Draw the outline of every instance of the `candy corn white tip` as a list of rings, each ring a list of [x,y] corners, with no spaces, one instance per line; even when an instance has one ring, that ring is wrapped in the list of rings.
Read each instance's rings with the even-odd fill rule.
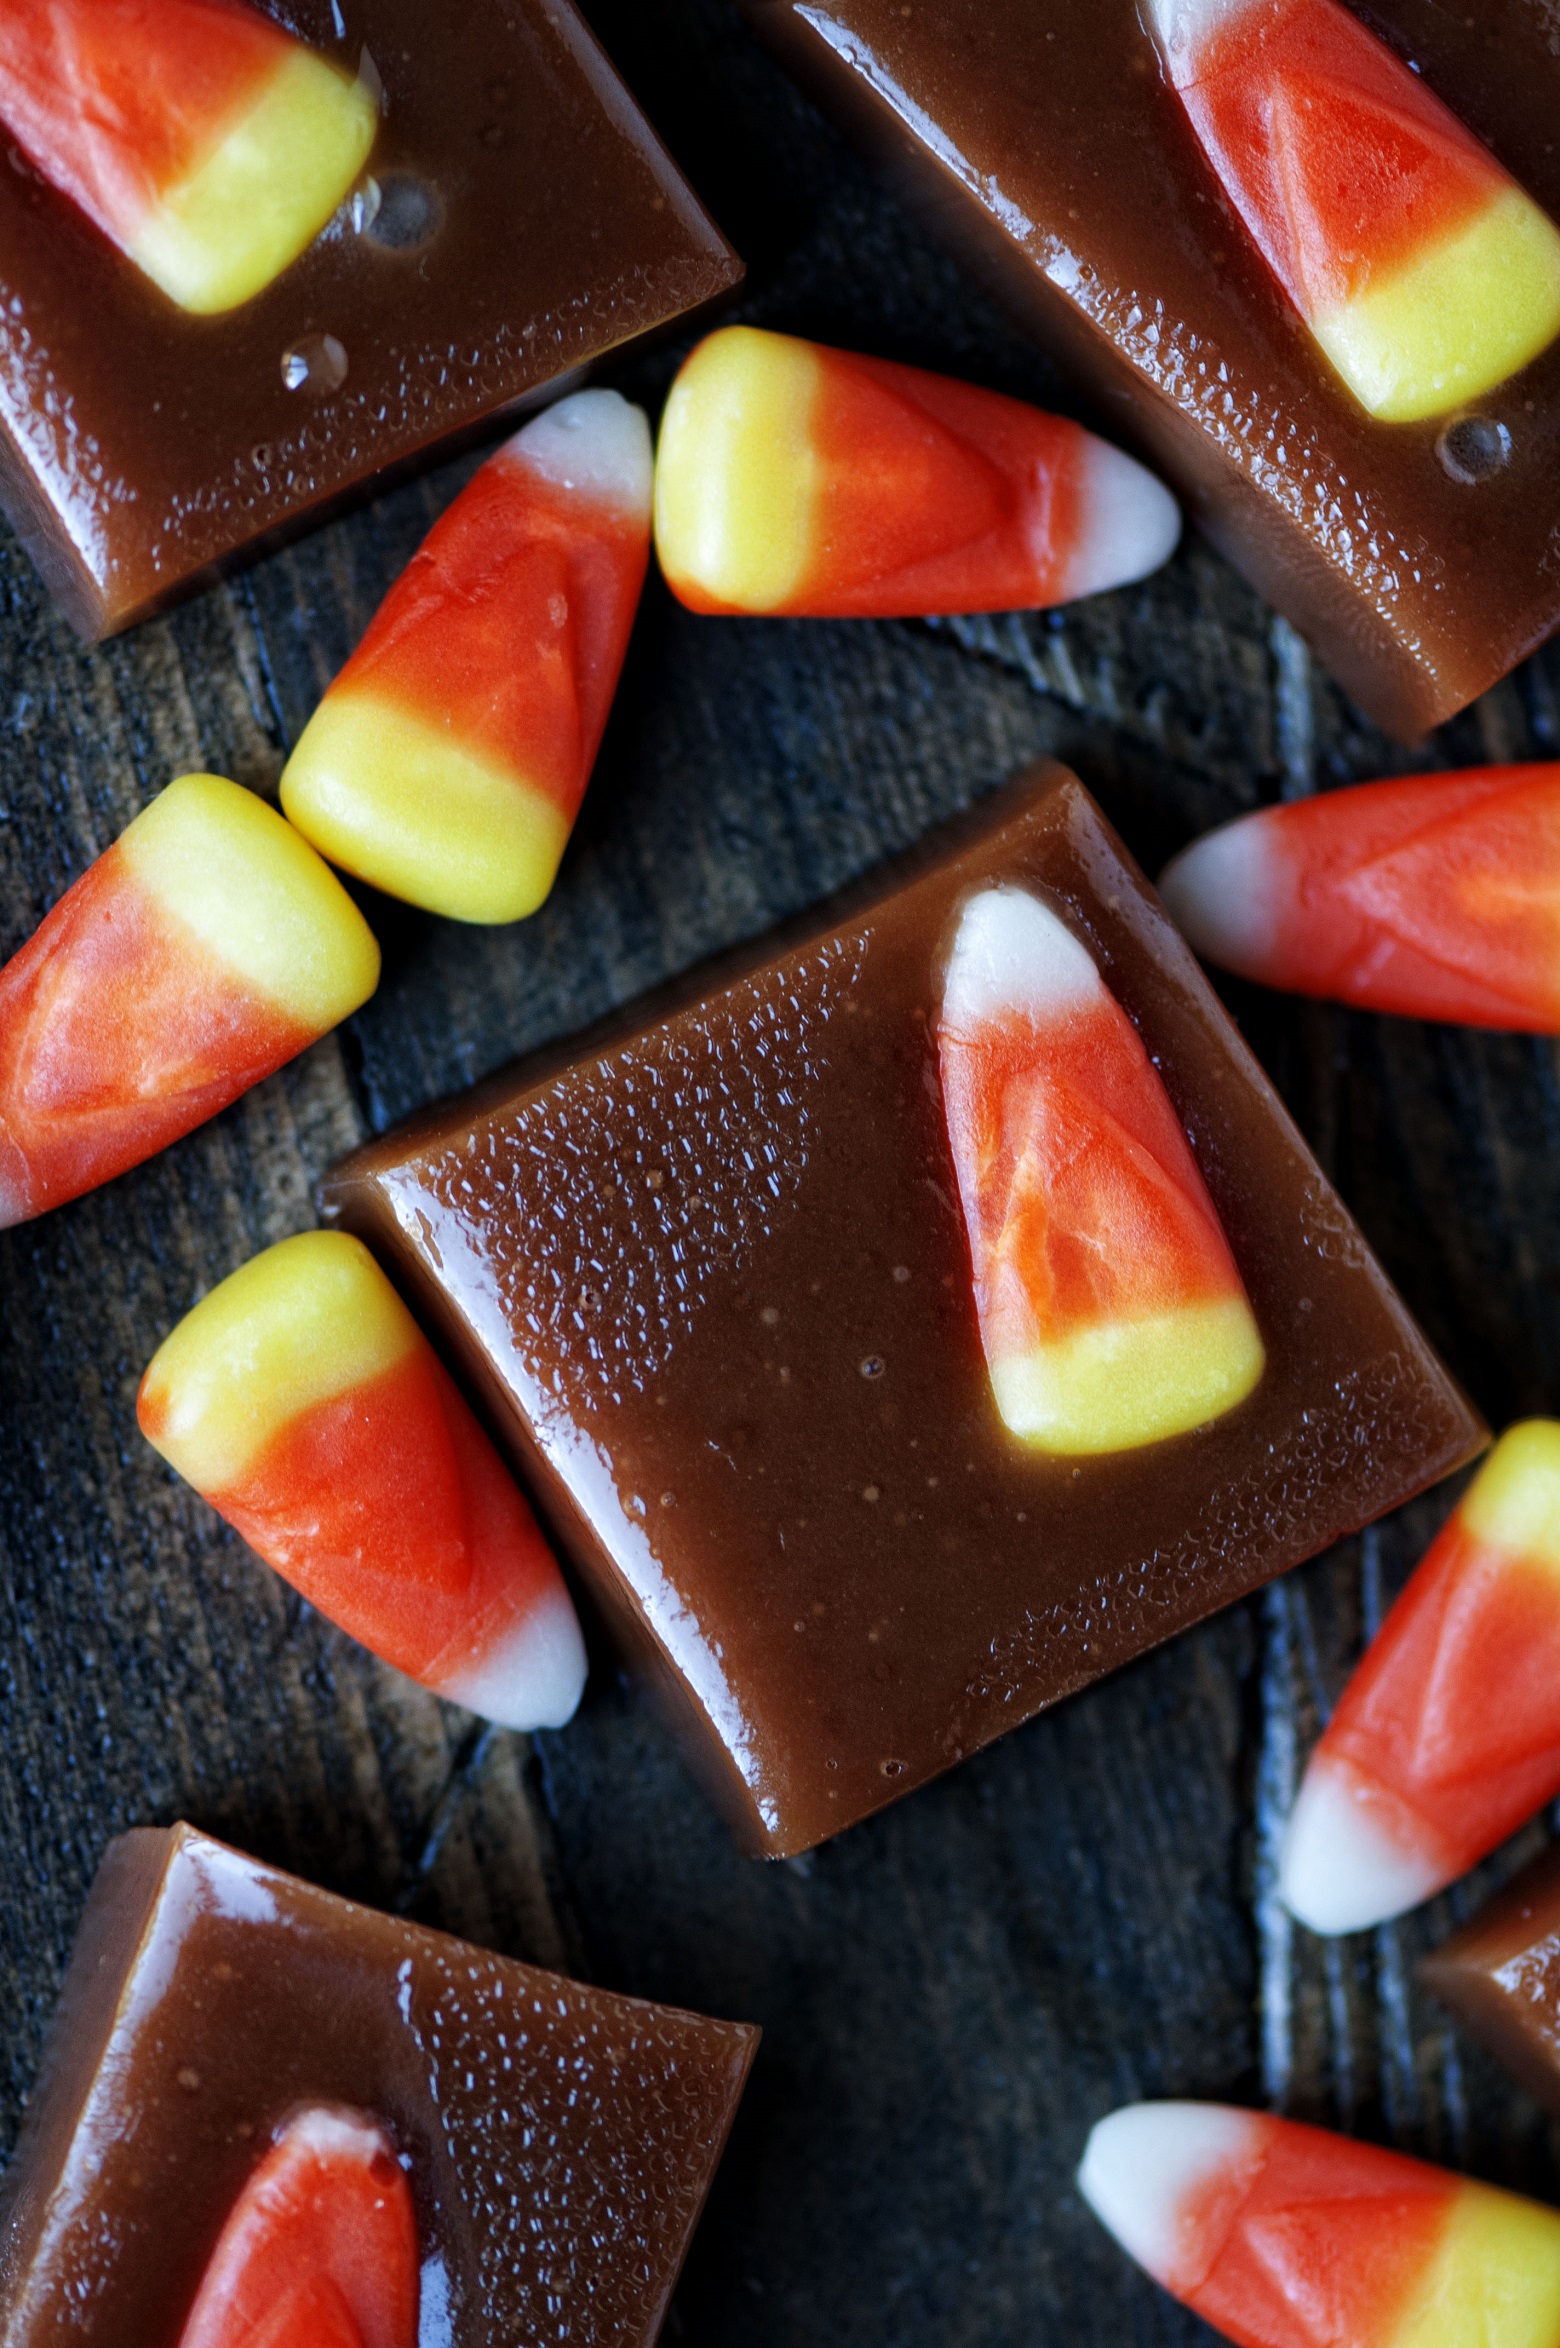
[[[339,2107],[311,2106],[291,2117],[277,2132],[277,2143],[301,2148],[323,2161],[353,2160],[365,2167],[394,2150],[385,2132],[364,2116]]]
[[[1044,1022],[1069,1008],[1089,1004],[1103,995],[1102,979],[1088,950],[1050,909],[1030,893],[1013,887],[983,891],[968,902],[962,915],[948,970],[943,1007],[944,1024],[956,1032],[969,1033],[988,1022],[1016,1015]]]
[[[1190,2102],[1160,2102],[1129,2105],[1104,2118],[1092,2130],[1076,2180],[1084,2200],[1125,2251],[1158,2281],[1173,2287],[1180,2262],[1182,2215],[1190,2198],[1213,2177],[1257,2155],[1263,2123],[1260,2116],[1230,2107]]]
[[[1162,901],[1185,938],[1199,957],[1247,976],[1260,976],[1273,951],[1277,893],[1268,823],[1262,815],[1252,815],[1211,832],[1180,853],[1162,872],[1158,885]]]
[[[440,1677],[439,1690],[447,1698],[504,1727],[519,1731],[562,1727],[572,1718],[582,1695],[587,1673],[587,1659],[579,1622],[572,1603],[561,1586],[543,1595],[503,1643],[468,1671]]]
[[[1422,1854],[1408,1850],[1389,1833],[1385,1818],[1347,1771],[1338,1769],[1321,1753],[1307,1770],[1286,1833],[1280,1868],[1280,1893],[1291,1913],[1314,1933],[1330,1936],[1371,1928],[1420,1904],[1447,1881],[1446,1870]]]
[[[547,480],[649,525],[653,488],[653,454],[649,423],[643,411],[609,389],[584,390],[555,404],[524,427],[509,444],[510,452]]]
[[[1120,450],[1091,436],[1087,441],[1082,470],[1083,513],[1078,549],[1068,566],[1065,594],[1071,600],[1132,583],[1158,570],[1172,555],[1181,535],[1181,514],[1174,497],[1152,473]]]

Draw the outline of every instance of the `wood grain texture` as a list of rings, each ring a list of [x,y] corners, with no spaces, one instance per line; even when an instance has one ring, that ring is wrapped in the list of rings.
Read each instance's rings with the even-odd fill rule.
[[[1055,616],[910,625],[695,621],[651,587],[598,775],[553,901],[515,931],[465,932],[372,900],[388,963],[381,994],[349,1028],[146,1169],[0,1243],[0,1854],[0,2129],[9,2143],[93,1865],[118,1827],[182,1815],[332,1886],[612,1984],[764,2022],[766,2046],[669,2335],[696,2348],[1190,2341],[1202,2330],[1131,2272],[1079,2206],[1068,2179],[1090,2121],[1122,2098],[1161,2091],[1269,2101],[1553,2194],[1555,2144],[1539,2115],[1414,1989],[1412,1958],[1480,1896],[1465,1884],[1410,1923],[1328,1949],[1287,1925],[1272,1895],[1277,1829],[1307,1749],[1363,1640],[1450,1502],[1439,1494],[1015,1737],[807,1861],[768,1869],[737,1860],[650,1719],[600,1657],[581,1720],[530,1748],[410,1689],[295,1602],[139,1442],[132,1415],[138,1372],[173,1318],[258,1246],[308,1223],[311,1180],[356,1138],[845,881],[1043,751],[1074,763],[1149,870],[1205,825],[1261,801],[1413,766],[1560,753],[1560,656],[1546,654],[1417,753],[1376,738],[1225,566],[1194,544],[1151,584]],[[267,792],[309,709],[469,461],[396,494],[164,620],[90,653],[68,638],[12,545],[0,545],[0,953],[12,952],[65,885],[174,771],[207,764]],[[1230,987],[1230,1004],[1408,1299],[1492,1420],[1560,1405],[1560,1094],[1552,1045],[1363,1018]],[[595,0],[598,27],[753,271],[743,315],[1067,404],[1047,367],[897,210],[753,47],[723,0]],[[611,379],[654,402],[678,356],[642,357]],[[1537,1825],[1480,1874],[1494,1881],[1543,1834]]]

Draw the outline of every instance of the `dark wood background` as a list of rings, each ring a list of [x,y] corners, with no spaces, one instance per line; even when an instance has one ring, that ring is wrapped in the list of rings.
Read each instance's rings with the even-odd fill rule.
[[[669,2330],[690,2348],[1185,2340],[1201,2329],[1127,2268],[1069,2184],[1088,2123],[1121,2099],[1166,2092],[1263,2101],[1552,2194],[1555,2146],[1537,2113],[1414,1987],[1413,1962],[1543,1830],[1406,1925],[1325,1947],[1287,1924],[1272,1895],[1277,1830],[1306,1750],[1363,1639],[1449,1503],[1439,1494],[1028,1729],[808,1860],[768,1868],[736,1858],[653,1722],[601,1655],[579,1720],[532,1743],[474,1725],[376,1665],[286,1592],[138,1439],[132,1398],[154,1344],[197,1295],[261,1246],[310,1222],[310,1181],[355,1139],[847,880],[1043,751],[1073,762],[1150,871],[1196,830],[1260,801],[1414,765],[1560,755],[1560,657],[1545,654],[1418,753],[1374,737],[1270,612],[1194,543],[1152,584],[1051,616],[927,625],[711,622],[686,616],[652,583],[601,765],[556,894],[540,917],[509,932],[466,932],[376,901],[386,983],[352,1025],[162,1159],[0,1243],[0,2142],[11,2143],[92,1870],[113,1832],[182,1815],[332,1887],[618,1987],[763,2022],[767,2041]],[[15,545],[0,539],[0,955],[14,951],[62,889],[175,772],[204,765],[271,792],[289,742],[469,461],[398,493],[123,640],[85,652],[52,613]],[[1560,1405],[1560,1095],[1551,1045],[1363,1018],[1231,988],[1230,1005],[1413,1307],[1494,1422]],[[1065,407],[1066,391],[790,90],[720,0],[592,0],[598,29],[752,270],[742,316],[947,370]],[[677,350],[635,360],[606,378],[656,404]]]

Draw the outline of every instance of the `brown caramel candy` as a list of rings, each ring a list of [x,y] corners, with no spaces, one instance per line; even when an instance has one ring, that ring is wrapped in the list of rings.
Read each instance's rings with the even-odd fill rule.
[[[71,2339],[86,2348],[175,2348],[227,2215],[284,2121],[316,2104],[365,2113],[386,2129],[412,2185],[421,2265],[422,2339],[456,2348],[565,2339],[588,2348],[643,2348],[655,2338],[746,2080],[759,2033],[586,1987],[354,1905],[183,1827],[127,1833],[109,1847],[92,1891],[21,2143],[8,2173],[0,2262],[0,2336],[13,2348]]]
[[[1079,782],[1052,765],[1021,779],[872,890],[734,976],[694,978],[680,1009],[627,1011],[613,1037],[513,1072],[365,1148],[326,1180],[324,1209],[374,1245],[490,1408],[595,1598],[669,1701],[690,1750],[747,1848],[775,1856],[805,1849],[1445,1475],[1483,1446],[1485,1432],[1412,1323],[1157,902]],[[961,909],[978,890],[1007,885],[1032,891],[1084,941],[1159,1071],[1222,1222],[1267,1352],[1256,1390],[1214,1422],[1144,1448],[1079,1459],[1047,1456],[1007,1432],[992,1398],[939,1079],[937,1032],[946,961]]]
[[[310,248],[254,298],[216,317],[183,313],[13,148],[0,186],[0,500],[58,602],[88,638],[121,629],[218,568],[450,438],[490,424],[623,345],[730,290],[742,271],[567,0],[476,0],[432,10],[419,0],[299,0],[285,11],[288,28],[351,73],[364,57],[384,87],[383,121],[358,191]]]
[[[1480,2039],[1533,2097],[1560,2114],[1560,1847],[1534,1861],[1452,1938],[1420,1963],[1420,1978],[1476,2038]]]

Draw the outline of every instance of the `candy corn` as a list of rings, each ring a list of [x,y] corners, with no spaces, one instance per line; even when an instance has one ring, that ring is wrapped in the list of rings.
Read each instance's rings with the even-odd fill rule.
[[[41,172],[76,203],[116,246],[185,311],[224,312],[256,295],[298,256],[335,212],[369,157],[378,122],[375,97],[242,0],[7,0],[0,12],[0,119]]]
[[[1197,951],[1207,959],[1272,986],[1377,1010],[1488,1027],[1560,1032],[1560,764],[1406,778],[1336,791],[1242,818],[1195,843],[1168,866],[1159,883],[1167,907]]]
[[[282,777],[282,802],[291,820],[330,859],[389,893],[466,922],[501,923],[532,913],[549,893],[606,725],[648,563],[652,460],[645,416],[610,391],[573,395],[525,427],[480,472],[431,532],[306,728]]]
[[[417,2348],[419,2296],[418,2244],[411,2188],[385,2129],[363,2115],[331,2107],[311,2107],[291,2117],[247,2183],[223,2228],[180,2339],[180,2348]]]
[[[1461,1874],[1560,1791],[1560,1422],[1531,1420],[1504,1435],[1398,1599],[1353,1677],[1311,1758],[1289,1827],[1282,1867],[1282,1894],[1293,1912],[1318,1932],[1340,1932],[1369,1926],[1416,1904]]]
[[[0,1227],[37,1215],[119,1174],[198,1125],[338,1023],[372,994],[379,975],[379,949],[358,911],[313,850],[264,801],[220,777],[193,774],[171,784],[67,892],[0,975]]]
[[[664,413],[656,469],[656,545],[673,592],[695,611],[884,617],[1044,606],[1146,576],[1167,560],[1179,536],[1179,513],[1169,493],[1139,465],[1073,423],[938,375],[740,326],[709,336],[682,367]]]
[[[1261,253],[1328,360],[1366,410],[1385,421],[1407,421],[1439,414],[1482,395],[1524,367],[1560,333],[1560,232],[1419,77],[1338,0],[1145,0],[1169,75],[1211,165]]]
[[[1264,1369],[1264,1349],[1226,1239],[1181,1126],[1136,1032],[1106,987],[1088,950],[1056,914],[1027,892],[1006,887],[980,893],[965,907],[949,964],[938,1045],[948,1129],[971,1250],[980,1329],[997,1409],[1012,1433],[1053,1454],[1105,1453],[1152,1443],[1222,1416],[1252,1392]]]
[[[1243,2348],[1553,2348],[1560,2335],[1560,2214],[1393,2152],[1275,2117],[1215,2105],[1169,2102],[1128,2106],[1093,2129],[1076,2181],[1085,2200],[1125,2250],[1174,2296]]]
[[[576,1614],[534,1518],[460,1394],[366,1248],[345,1234],[314,1232],[277,1244],[222,1283],[165,1340],[142,1379],[137,1412],[143,1434],[266,1560],[321,1611],[384,1659],[449,1698],[514,1729],[561,1725],[575,1710],[586,1673]]]

